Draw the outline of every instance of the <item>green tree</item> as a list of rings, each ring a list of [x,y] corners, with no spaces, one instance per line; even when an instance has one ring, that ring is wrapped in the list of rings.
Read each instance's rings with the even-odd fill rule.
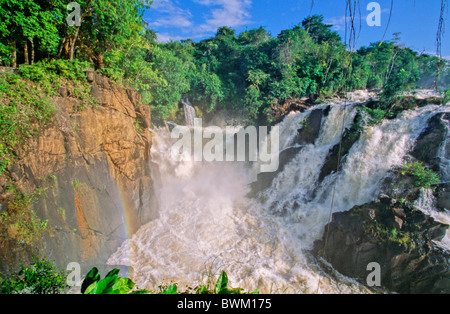
[[[149,8],[150,1],[142,0],[125,1],[113,0],[98,0],[90,2],[90,13],[85,17],[84,21],[81,25],[81,30],[83,34],[83,41],[86,45],[93,56],[96,66],[101,69],[105,66],[105,54],[117,49],[124,47],[128,42],[130,38],[134,38],[143,32],[145,24],[143,17],[145,9]]]
[[[237,39],[240,45],[245,46],[249,45],[257,47],[258,46],[270,40],[272,36],[271,37],[271,33],[267,31],[264,27],[260,27],[256,29],[247,30],[240,33]]]
[[[2,17],[2,27],[0,27],[0,51],[3,52],[2,59],[8,60],[12,66],[17,66],[17,49],[20,45],[23,49],[23,62],[27,64],[35,62],[36,46],[39,46],[41,52],[48,55],[56,53],[60,39],[57,25],[62,23],[63,17],[61,10],[60,1],[54,1],[32,0],[26,2],[18,0],[0,0],[0,14]]]
[[[322,43],[326,42],[331,45],[337,45],[341,44],[342,39],[338,33],[331,30],[334,25],[324,24],[324,19],[323,15],[312,15],[314,16],[309,16],[302,21],[302,26],[318,44],[322,44]]]
[[[188,68],[181,58],[176,57],[172,51],[163,47],[155,50],[151,62],[153,63],[154,69],[161,79],[158,84],[151,86],[151,99],[149,99],[152,106],[152,115],[155,123],[160,123],[167,119],[174,120],[176,119],[176,114],[178,110],[178,106],[184,94],[190,90],[190,82],[188,76]]]

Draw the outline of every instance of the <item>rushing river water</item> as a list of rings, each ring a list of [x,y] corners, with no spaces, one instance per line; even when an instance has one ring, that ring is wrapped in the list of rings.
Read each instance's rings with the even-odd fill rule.
[[[352,125],[356,112],[356,105],[333,104],[322,122],[319,135],[314,144],[304,145],[276,176],[267,189],[260,191],[258,197],[250,197],[250,185],[256,176],[259,168],[250,166],[243,162],[195,162],[191,160],[176,162],[170,158],[170,151],[175,141],[166,129],[154,130],[155,136],[151,154],[153,163],[158,164],[160,217],[144,226],[130,239],[125,242],[109,260],[107,264],[128,266],[132,268],[132,278],[140,288],[154,289],[163,283],[175,282],[193,287],[215,277],[223,270],[227,272],[232,286],[251,291],[258,288],[261,293],[362,293],[370,292],[363,286],[338,274],[325,274],[312,262],[307,253],[315,241],[321,238],[330,216],[330,208],[334,212],[345,211],[378,198],[382,182],[392,168],[401,165],[416,139],[427,126],[427,122],[434,114],[445,109],[437,106],[430,106],[402,113],[396,120],[389,120],[378,126],[368,127],[347,155],[339,172],[330,174],[322,182],[318,180],[323,165],[329,152],[341,139],[342,131]],[[291,113],[279,125],[280,152],[293,146],[298,129],[302,127],[313,110],[328,107],[324,104],[303,113]]]

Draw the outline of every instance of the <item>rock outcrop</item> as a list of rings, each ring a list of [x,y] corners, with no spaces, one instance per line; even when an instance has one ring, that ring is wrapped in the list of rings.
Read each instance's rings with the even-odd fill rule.
[[[7,272],[16,266],[20,259],[26,260],[37,252],[64,266],[71,262],[79,262],[83,269],[104,264],[108,258],[126,238],[133,234],[139,227],[157,217],[157,202],[152,185],[150,151],[153,137],[148,129],[150,125],[150,108],[141,103],[139,94],[130,89],[126,89],[91,71],[88,76],[88,81],[91,85],[91,95],[96,104],[89,103],[81,110],[82,104],[80,99],[71,96],[64,86],[60,86],[60,96],[54,98],[57,110],[53,127],[46,130],[42,136],[30,140],[23,151],[18,152],[19,157],[17,162],[9,168],[0,184],[0,189],[3,207],[7,204],[9,196],[5,187],[12,182],[23,194],[40,187],[44,191],[32,208],[41,221],[47,221],[47,231],[42,239],[33,246],[19,242],[12,236],[0,250],[0,271]]]
[[[440,165],[441,161],[439,157],[439,151],[446,138],[449,136],[450,124],[450,113],[440,113],[431,118],[425,131],[420,135],[415,144],[414,150],[410,154],[418,160],[424,162],[437,172],[440,172]]]
[[[322,240],[316,242],[313,251],[315,256],[322,257],[341,273],[365,283],[369,274],[367,267],[370,263],[378,263],[381,268],[381,282],[382,286],[394,292],[410,294],[431,294],[450,293],[450,252],[443,250],[435,241],[441,241],[446,233],[448,226],[439,223],[417,210],[389,198],[383,198],[376,202],[355,207],[347,212],[334,214],[332,223],[327,228],[328,237],[324,236]]]

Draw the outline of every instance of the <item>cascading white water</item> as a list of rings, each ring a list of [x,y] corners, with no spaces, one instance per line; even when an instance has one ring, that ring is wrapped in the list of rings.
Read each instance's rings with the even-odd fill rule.
[[[436,200],[434,196],[433,191],[430,189],[421,188],[419,198],[414,202],[413,206],[427,215],[431,217],[436,221],[446,225],[450,225],[450,212],[444,210],[440,211],[436,209]],[[439,242],[435,243],[440,246],[444,249],[450,251],[450,232],[447,232],[446,236]]]
[[[186,98],[182,100],[183,108],[185,116],[185,122],[187,126],[194,126],[194,120],[196,117],[196,113],[195,108],[191,105],[190,101]]]
[[[438,156],[440,164],[440,170],[441,177],[444,182],[450,182],[450,140],[449,142],[450,136],[450,129],[448,125],[447,124],[446,137],[439,150]]]
[[[161,178],[159,195],[160,209],[160,218],[144,226],[130,239],[126,241],[108,261],[109,265],[132,266],[132,278],[140,288],[154,289],[164,282],[185,283],[191,287],[204,283],[209,274],[217,274],[224,269],[228,273],[232,286],[241,287],[249,291],[258,288],[261,293],[316,293],[321,279],[320,293],[353,293],[368,292],[365,288],[345,277],[323,278],[314,266],[308,264],[304,251],[310,249],[315,240],[320,238],[328,221],[334,187],[334,212],[344,211],[377,198],[381,182],[392,167],[399,166],[415,140],[426,126],[429,118],[442,107],[430,106],[402,114],[398,119],[385,121],[382,125],[368,128],[348,154],[340,172],[329,176],[319,185],[317,180],[322,166],[330,149],[340,141],[343,128],[351,126],[355,113],[354,106],[334,105],[322,124],[320,135],[315,143],[304,147],[297,154],[274,179],[271,186],[256,199],[248,198],[250,178],[256,175],[244,163],[202,162],[174,162],[169,157],[173,141],[164,129],[157,130],[152,149],[152,159],[159,167]],[[297,131],[311,112],[290,114],[280,125],[280,151],[292,146]]]

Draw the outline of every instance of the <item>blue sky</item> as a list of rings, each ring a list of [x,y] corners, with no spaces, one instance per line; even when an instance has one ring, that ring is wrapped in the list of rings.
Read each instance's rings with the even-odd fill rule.
[[[169,39],[177,40],[190,38],[196,41],[213,36],[219,26],[228,26],[233,28],[239,33],[245,30],[263,26],[276,37],[282,30],[290,28],[298,24],[310,14],[322,14],[325,18],[325,22],[334,25],[334,29],[340,33],[343,38],[345,33],[345,0],[314,0],[314,5],[311,9],[312,0],[295,0],[291,1],[275,0],[154,0],[152,7],[146,13],[145,18],[151,28],[157,32],[160,41],[165,41]],[[390,40],[394,32],[401,32],[401,43],[417,51],[434,54],[436,50],[436,36],[440,6],[440,0],[394,0],[391,20],[385,39]],[[361,17],[357,22],[358,27],[361,19],[361,32],[356,47],[366,46],[373,42],[381,40],[388,24],[389,14],[391,7],[391,0],[360,0],[361,6]],[[368,27],[366,20],[369,13],[366,6],[371,2],[378,2],[381,8],[381,26]],[[450,58],[450,33],[445,35],[442,46],[442,53],[444,57]],[[446,25],[447,34],[450,28]]]

